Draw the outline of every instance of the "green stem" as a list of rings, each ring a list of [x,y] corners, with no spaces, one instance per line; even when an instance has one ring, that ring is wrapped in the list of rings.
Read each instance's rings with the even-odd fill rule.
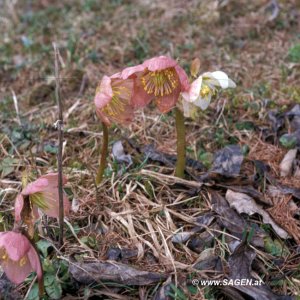
[[[104,171],[106,167],[108,151],[108,127],[103,123],[102,122],[103,132],[103,140],[100,159],[99,166],[96,179],[96,184],[98,185],[102,182]]]
[[[185,165],[186,161],[186,146],[185,131],[184,116],[182,112],[176,107],[175,110],[176,125],[177,139],[177,160],[176,165],[175,176],[180,178],[184,178]]]

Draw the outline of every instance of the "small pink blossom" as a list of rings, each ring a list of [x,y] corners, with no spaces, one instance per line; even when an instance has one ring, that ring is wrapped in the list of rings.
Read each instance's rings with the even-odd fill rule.
[[[188,77],[184,70],[178,65],[177,61],[165,56],[159,56],[147,60],[141,65],[127,68],[121,72],[121,77],[125,79],[125,77],[134,79],[133,93],[132,98],[132,105],[136,108],[144,107],[153,100],[155,101],[159,109],[163,113],[170,111],[175,106],[181,92],[186,92],[189,88],[189,84]]]
[[[39,219],[38,209],[41,209],[47,216],[58,218],[59,214],[59,203],[58,180],[58,173],[49,173],[28,184],[17,197],[15,204],[15,219],[18,223],[22,218],[21,214],[24,206],[24,202],[27,196],[31,204],[32,210],[32,219]],[[70,208],[70,203],[65,193],[64,196],[64,214],[68,216]],[[66,177],[63,177],[63,184],[66,184],[67,180]]]
[[[120,73],[117,73],[109,77],[105,75],[97,88],[96,93],[94,100],[95,105],[97,114],[101,121],[107,125],[111,125],[112,123],[127,124],[133,120],[134,116],[134,108],[131,103],[132,94],[133,88],[133,80],[128,78],[131,74],[126,77]]]
[[[27,238],[23,234],[11,231],[7,232],[0,232],[0,263],[4,271],[9,279],[16,284],[22,283],[28,275],[32,272],[36,272],[39,280],[41,280],[43,275],[40,260],[38,254],[35,249]]]

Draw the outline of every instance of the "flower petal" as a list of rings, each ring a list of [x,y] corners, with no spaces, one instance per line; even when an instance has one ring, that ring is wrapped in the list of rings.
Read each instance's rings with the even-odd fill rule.
[[[40,259],[38,254],[35,248],[31,245],[30,244],[30,249],[28,252],[28,258],[30,262],[31,266],[31,269],[36,272],[38,279],[42,279],[43,275],[43,272]]]
[[[24,195],[30,195],[36,193],[41,192],[47,187],[49,183],[48,179],[42,177],[30,183],[23,189],[21,194]]]
[[[225,89],[229,87],[229,80],[228,75],[224,72],[220,71],[216,71],[211,73],[211,76],[218,81],[219,85],[220,87],[221,85],[221,88]]]
[[[228,87],[231,88],[236,88],[236,85],[234,81],[229,78],[228,81]]]
[[[33,270],[30,262],[27,256],[27,254],[23,259],[23,260],[27,260],[22,264],[18,261],[8,260],[3,262],[2,265],[4,271],[9,280],[16,284],[18,284],[22,283]]]
[[[111,85],[111,78],[105,75],[102,79],[102,80],[99,86],[96,91],[96,96],[95,94],[94,102],[98,110],[99,109],[100,109],[107,105],[111,99],[113,95],[113,93]]]
[[[182,103],[184,115],[186,117],[191,117],[191,106],[192,104],[190,102],[183,100],[182,99]]]
[[[58,187],[58,173],[50,173],[46,174],[40,177],[43,178],[44,178],[48,180],[48,186],[53,187]],[[65,176],[63,176],[63,184],[64,186],[67,182],[67,177]]]
[[[178,101],[180,93],[180,87],[178,87],[178,88],[171,93],[171,94],[160,97],[155,98],[155,101],[157,106],[161,113],[166,113],[170,111],[176,104],[177,100]]]
[[[148,68],[149,71],[155,71],[162,70],[168,68],[175,67],[177,64],[177,62],[173,59],[169,57],[165,56],[160,56],[158,57],[154,57],[145,61],[144,62],[142,65],[147,68]]]
[[[203,110],[207,109],[210,103],[211,99],[211,94],[209,94],[204,98],[199,97],[196,101],[193,102],[193,104],[199,107]]]
[[[135,109],[139,108],[143,108],[146,106],[153,100],[154,96],[146,93],[143,86],[141,82],[140,76],[138,76],[134,81],[133,93],[131,102],[133,106]]]
[[[200,92],[202,85],[202,80],[203,80],[202,76],[200,76],[195,80],[194,80],[190,86],[188,93],[184,93],[182,94],[185,100],[191,102],[193,102],[197,100],[200,94]]]
[[[51,217],[58,218],[59,216],[59,195],[58,188],[49,188],[43,192],[43,197],[45,202],[47,206],[46,208],[40,208],[45,214]],[[63,197],[64,207],[64,214],[65,216],[69,215],[70,207],[70,203],[65,193],[64,193]]]
[[[6,251],[10,259],[14,261],[19,261],[28,251],[30,247],[30,243],[28,239],[23,235],[20,233],[15,232],[11,231],[7,231],[0,235],[0,248],[5,248]]]
[[[183,68],[182,68],[178,65],[176,65],[175,68],[176,71],[180,81],[181,85],[181,90],[182,92],[187,91],[189,90],[190,86],[188,77],[186,73]]]
[[[120,78],[124,80],[128,78],[137,73],[142,72],[145,70],[145,67],[141,64],[138,65],[126,68],[121,72],[120,77]]]

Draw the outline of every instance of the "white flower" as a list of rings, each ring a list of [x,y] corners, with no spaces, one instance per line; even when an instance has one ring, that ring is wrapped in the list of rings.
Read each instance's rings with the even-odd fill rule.
[[[227,74],[221,71],[216,71],[214,72],[206,72],[200,76],[192,83],[188,92],[182,93],[183,98],[183,103],[184,115],[188,118],[191,114],[191,105],[199,106],[203,111],[209,106],[212,96],[215,95],[218,88],[226,89],[229,88],[235,88],[236,84],[229,78]]]

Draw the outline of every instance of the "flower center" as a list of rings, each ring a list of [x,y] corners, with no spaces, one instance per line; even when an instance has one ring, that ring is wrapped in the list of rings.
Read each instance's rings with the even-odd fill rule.
[[[25,256],[21,258],[19,262],[19,266],[22,267],[27,263],[27,257]]]
[[[200,94],[202,98],[204,98],[210,94],[214,93],[213,92],[212,89],[208,86],[207,85],[203,85],[200,91]]]
[[[174,68],[168,68],[168,69],[156,71],[149,71],[144,74],[141,78],[141,81],[144,89],[147,94],[162,97],[166,95],[169,95],[178,87],[179,81],[177,74]]]
[[[113,93],[113,95],[110,101],[106,106],[102,108],[102,112],[107,115],[111,117],[115,117],[125,112],[126,105],[128,105],[129,104],[127,99],[130,99],[130,95],[131,95],[130,91],[131,90],[124,86],[115,86],[117,87],[112,87]]]
[[[10,262],[8,263],[13,263],[17,264],[21,267],[22,267],[27,263],[27,259],[26,255],[22,257],[19,261],[14,261],[10,260],[10,259],[5,248],[1,247],[3,248],[0,248],[0,263],[1,261],[5,263],[6,263]]]
[[[5,248],[0,248],[0,261],[7,261],[9,259],[8,256],[7,252],[6,252]]]
[[[35,204],[37,206],[41,209],[49,209],[49,205],[46,203],[45,198],[43,194],[44,193],[38,192],[30,195],[29,196],[29,197],[31,204]]]

